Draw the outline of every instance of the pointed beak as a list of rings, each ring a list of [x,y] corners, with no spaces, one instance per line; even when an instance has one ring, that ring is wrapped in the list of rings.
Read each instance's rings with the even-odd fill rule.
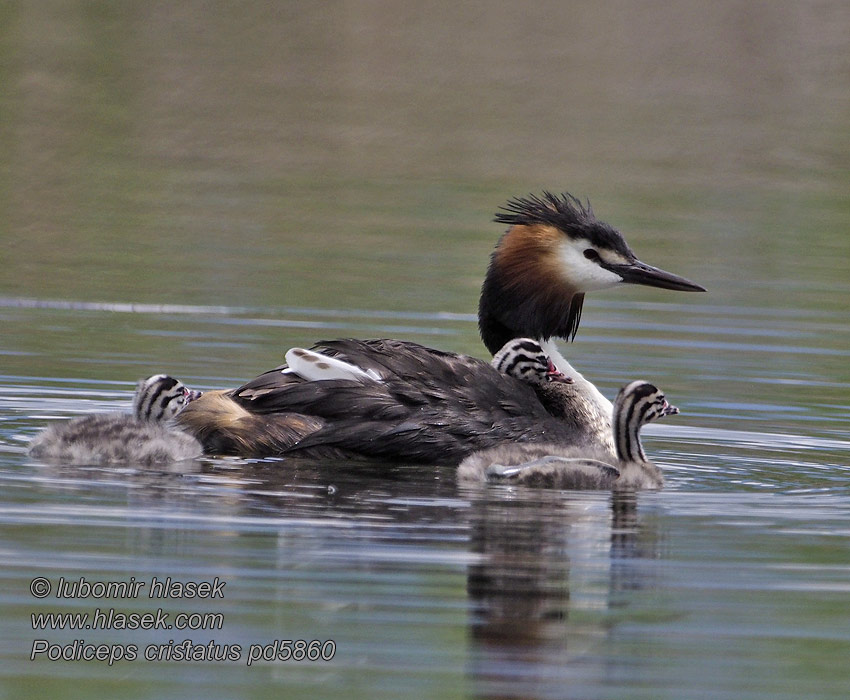
[[[573,384],[574,380],[570,377],[560,372],[553,373],[547,373],[547,377],[550,382],[562,383],[567,384]]]
[[[670,404],[665,401],[665,405],[662,410],[662,416],[675,415],[680,413],[679,409],[675,405]]]
[[[628,283],[680,291],[705,292],[705,288],[684,278],[644,263],[636,259],[633,263],[602,265],[607,269],[621,276],[624,283]]]

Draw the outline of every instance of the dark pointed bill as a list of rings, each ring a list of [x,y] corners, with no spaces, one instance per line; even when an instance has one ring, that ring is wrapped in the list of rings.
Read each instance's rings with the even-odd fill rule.
[[[706,292],[705,288],[684,278],[636,260],[628,264],[616,264],[602,265],[607,269],[622,277],[623,282],[679,291]]]

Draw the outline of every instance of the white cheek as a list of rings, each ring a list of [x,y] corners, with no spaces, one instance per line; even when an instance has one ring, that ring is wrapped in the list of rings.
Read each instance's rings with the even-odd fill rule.
[[[583,252],[588,246],[582,241],[574,241],[564,240],[559,249],[558,256],[565,281],[572,286],[582,291],[592,291],[609,288],[623,281],[619,275],[604,269],[594,262],[585,258]]]

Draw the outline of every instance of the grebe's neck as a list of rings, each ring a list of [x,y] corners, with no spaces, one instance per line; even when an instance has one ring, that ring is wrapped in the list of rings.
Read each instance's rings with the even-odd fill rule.
[[[641,428],[645,421],[646,407],[638,404],[645,398],[639,394],[621,392],[615,402],[613,416],[613,425],[615,445],[617,456],[621,462],[646,463],[647,459],[640,440],[639,433]]]

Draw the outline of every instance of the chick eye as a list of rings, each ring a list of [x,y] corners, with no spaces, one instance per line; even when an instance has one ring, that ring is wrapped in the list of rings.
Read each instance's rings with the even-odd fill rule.
[[[599,253],[594,249],[585,249],[583,253],[585,258],[594,262],[599,262],[600,258]]]

